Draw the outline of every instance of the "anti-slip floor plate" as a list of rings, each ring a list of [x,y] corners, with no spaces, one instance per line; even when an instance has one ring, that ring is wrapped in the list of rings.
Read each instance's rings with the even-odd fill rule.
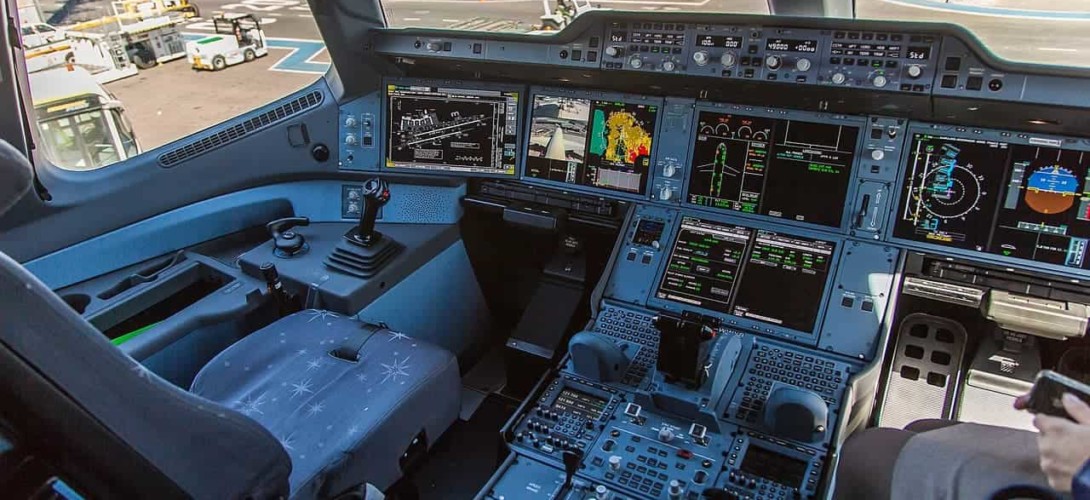
[[[930,418],[951,418],[954,414],[957,393],[967,335],[961,324],[949,319],[917,312],[905,318],[897,335],[897,342],[886,391],[880,410],[879,424],[883,427],[901,428],[916,420]]]

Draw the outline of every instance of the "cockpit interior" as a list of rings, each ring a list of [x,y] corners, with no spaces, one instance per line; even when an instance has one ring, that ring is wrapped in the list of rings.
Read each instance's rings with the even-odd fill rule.
[[[330,69],[312,85],[232,119],[98,171],[75,172],[53,167],[37,147],[20,48],[6,41],[0,86],[5,113],[0,128],[0,265],[0,485],[13,498],[403,498],[552,499],[851,498],[837,475],[854,435],[931,418],[1033,431],[1035,415],[1014,408],[1045,369],[1090,383],[1090,104],[1090,69],[1005,61],[961,25],[816,16],[591,9],[555,32],[532,34],[389,26],[378,0],[311,0],[311,8],[329,53]]]

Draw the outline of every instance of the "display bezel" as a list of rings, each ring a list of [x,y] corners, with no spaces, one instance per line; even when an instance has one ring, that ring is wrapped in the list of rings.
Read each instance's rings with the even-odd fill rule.
[[[414,175],[456,177],[480,177],[514,179],[520,176],[524,133],[526,129],[525,118],[525,104],[528,93],[526,85],[490,83],[462,80],[432,79],[397,77],[383,78],[378,114],[381,124],[377,137],[380,141],[378,171],[386,173],[395,173],[399,175]],[[388,153],[388,135],[391,131],[387,125],[389,109],[389,97],[387,93],[389,85],[413,85],[485,90],[490,91],[518,92],[518,100],[516,112],[518,121],[515,136],[515,145],[516,151],[514,169],[511,173],[494,173],[470,171],[450,170],[437,168],[392,167],[387,165]]]
[[[690,124],[690,138],[685,159],[684,177],[681,181],[682,185],[681,206],[707,213],[723,214],[760,221],[770,221],[795,227],[817,229],[823,231],[834,231],[845,235],[849,230],[853,207],[859,183],[853,181],[857,176],[866,140],[867,118],[863,116],[844,115],[766,108],[724,103],[700,103],[695,106]],[[853,126],[859,129],[854,151],[853,161],[848,175],[846,197],[843,204],[844,209],[838,226],[829,226],[822,224],[759,214],[751,214],[739,211],[711,207],[690,203],[689,192],[695,154],[693,144],[695,140],[701,112],[721,113],[784,120],[793,120],[834,125]]]
[[[987,252],[923,242],[895,236],[895,228],[905,187],[904,177],[909,165],[913,137],[918,134],[944,135],[949,137],[1004,142],[1012,145],[1040,146],[1090,152],[1090,139],[1008,130],[990,129],[918,122],[911,122],[905,132],[905,145],[901,155],[895,184],[891,192],[897,195],[893,196],[882,235],[885,240],[905,248],[929,253],[954,256],[996,265],[1035,269],[1081,280],[1086,280],[1086,270],[1014,257],[1007,257]],[[1004,165],[1003,178],[1000,183],[1007,180],[1011,165]],[[994,228],[996,212],[991,214],[993,220],[989,232]]]
[[[822,329],[829,300],[833,293],[832,284],[839,270],[839,262],[846,242],[843,238],[827,232],[818,232],[780,224],[762,223],[758,225],[744,218],[719,214],[697,213],[686,210],[680,213],[670,229],[669,238],[663,242],[663,257],[659,263],[645,301],[648,307],[678,313],[685,311],[695,311],[721,319],[723,326],[747,331],[812,346],[817,345]],[[812,328],[807,332],[752,319],[745,318],[695,305],[678,302],[667,299],[661,299],[656,296],[675,244],[683,225],[683,221],[686,216],[696,217],[705,221],[719,224],[743,226],[753,231],[753,237],[759,229],[793,236],[821,240],[833,243],[835,247],[830,258],[828,270]],[[746,278],[744,270],[741,278],[744,282]],[[747,256],[753,249],[747,248]]]
[[[647,200],[653,185],[658,155],[663,146],[659,143],[662,122],[665,111],[665,101],[661,97],[633,94],[555,88],[549,87],[531,86],[523,106],[522,136],[520,141],[523,149],[520,154],[519,177],[524,182],[575,192],[582,192],[624,199]],[[622,102],[628,104],[640,104],[657,106],[647,179],[642,193],[632,193],[610,189],[538,178],[527,175],[531,127],[533,116],[533,104],[539,95]]]

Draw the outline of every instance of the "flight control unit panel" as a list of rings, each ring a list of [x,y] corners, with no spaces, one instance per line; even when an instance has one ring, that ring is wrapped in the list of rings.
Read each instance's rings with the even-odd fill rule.
[[[1090,140],[1016,127],[992,128],[948,123],[967,109],[987,108],[987,101],[1078,106],[1079,97],[1058,76],[1000,69],[970,40],[943,28],[832,20],[773,24],[748,17],[682,21],[678,16],[591,13],[556,37],[531,40],[420,30],[391,30],[374,39],[374,50],[409,70],[429,62],[436,68],[468,66],[479,76],[491,65],[521,64],[558,73],[552,84],[506,78],[388,77],[380,89],[341,104],[339,164],[342,170],[421,176],[490,178],[600,203],[623,200],[629,211],[592,305],[592,320],[571,342],[561,367],[541,383],[503,430],[512,455],[480,494],[481,498],[813,498],[825,496],[843,430],[857,413],[868,413],[872,402],[856,399],[853,384],[883,356],[902,260],[910,252],[967,260],[1079,281],[1090,267]],[[794,93],[843,88],[844,93],[785,106],[776,98],[759,105],[706,90],[729,84]],[[645,82],[638,93],[592,85],[609,80]],[[870,102],[862,112],[837,112],[836,104]]]

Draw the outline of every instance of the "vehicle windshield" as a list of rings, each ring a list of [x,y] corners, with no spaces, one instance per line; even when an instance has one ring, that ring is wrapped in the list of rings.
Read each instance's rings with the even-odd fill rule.
[[[1086,31],[1090,26],[1090,0],[1053,0],[1045,3],[1040,0],[855,0],[855,16],[861,19],[944,22],[961,25],[975,34],[997,55],[1008,60],[1044,64],[1090,67],[1090,45],[1078,42],[1087,38]],[[575,16],[592,9],[609,9],[654,12],[702,12],[757,14],[770,14],[767,0],[595,0],[449,0],[438,2],[431,0],[383,0],[388,25],[395,27],[429,27],[487,31],[513,31],[526,32],[560,29]]]
[[[49,160],[57,166],[71,170],[92,170],[122,159],[106,114],[100,109],[38,121],[38,125],[42,144]]]

